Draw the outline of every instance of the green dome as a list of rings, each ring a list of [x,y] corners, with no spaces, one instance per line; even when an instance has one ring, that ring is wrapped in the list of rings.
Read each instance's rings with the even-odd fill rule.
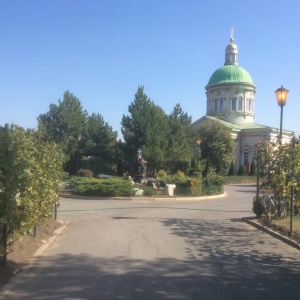
[[[253,84],[253,82],[250,74],[243,68],[237,65],[233,64],[227,64],[229,65],[225,65],[214,72],[210,78],[208,84],[206,85],[212,85],[220,83],[231,83],[238,82],[249,83]]]

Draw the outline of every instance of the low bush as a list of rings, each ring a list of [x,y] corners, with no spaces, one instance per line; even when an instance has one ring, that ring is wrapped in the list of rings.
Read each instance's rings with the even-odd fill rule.
[[[211,168],[207,173],[206,177],[203,178],[202,189],[202,194],[205,195],[211,195],[223,193],[224,189],[224,185],[225,181],[224,182],[224,177],[216,173],[216,171]]]
[[[144,190],[144,196],[155,196],[158,191],[152,188],[154,183],[157,188],[162,188],[167,184],[175,184],[176,188],[174,191],[174,195],[191,196],[210,195],[223,193],[224,189],[223,186],[224,182],[224,178],[218,175],[213,171],[209,171],[204,179],[202,179],[201,173],[194,173],[198,176],[189,177],[183,176],[181,171],[177,176],[168,177],[165,179],[161,179],[147,178],[147,185],[138,185],[139,188]],[[119,196],[132,196],[136,193],[132,190],[133,186],[130,181],[118,178],[101,179],[82,177],[71,177],[65,187],[75,194],[90,196],[106,197]]]
[[[257,179],[257,177],[255,176],[225,176],[224,179],[225,184],[234,184],[251,183],[256,183]]]
[[[84,179],[84,177],[70,176],[72,177],[69,177],[65,184],[65,189],[70,191],[74,192],[74,191],[77,185],[78,186]]]
[[[168,177],[167,173],[163,170],[159,170],[156,175],[157,177],[158,178],[163,179]]]
[[[117,178],[109,179],[101,179],[89,178],[83,177],[82,179],[74,178],[70,179],[68,187],[73,193],[80,195],[89,196],[106,197],[129,196],[135,195],[133,189],[132,191],[132,186],[130,182],[122,179]]]
[[[149,186],[144,185],[140,185],[138,186],[141,190],[142,188],[144,192],[143,195],[146,196],[154,196],[158,193],[157,192],[156,190]]]
[[[245,174],[246,174],[244,165],[240,165],[239,169],[237,173],[237,175],[241,176],[245,176]]]
[[[224,193],[224,187],[223,185],[217,186],[209,185],[211,186],[203,186],[202,189],[202,195],[218,195]]]
[[[109,179],[113,177],[110,175],[103,174],[99,174],[98,173],[97,178],[102,179]]]
[[[158,188],[160,187],[164,187],[166,185],[166,181],[165,179],[161,179],[157,178],[157,179],[152,178],[148,178],[147,181],[147,186],[153,187],[152,186],[154,183]]]
[[[254,214],[255,214],[257,218],[259,218],[265,213],[265,209],[260,200],[261,199],[257,199],[257,197],[254,197],[253,200],[252,205],[253,203],[252,208],[252,210]]]
[[[77,172],[77,176],[82,177],[91,177],[89,178],[93,177],[93,172],[89,170],[85,169],[81,169]]]
[[[201,195],[201,189],[202,183],[201,176],[193,177],[192,177],[173,176],[168,178],[167,181],[168,184],[174,184],[176,185],[176,189],[174,191],[175,195],[197,196]]]

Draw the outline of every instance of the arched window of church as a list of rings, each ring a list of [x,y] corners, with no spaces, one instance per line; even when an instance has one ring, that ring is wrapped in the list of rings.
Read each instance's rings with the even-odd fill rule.
[[[220,99],[219,103],[220,101],[219,105],[220,109],[219,109],[222,113],[224,110],[224,102],[223,98],[220,98]]]
[[[246,148],[246,150],[244,150],[244,166],[246,166],[248,164],[249,160],[249,152]]]
[[[248,111],[252,111],[252,99],[248,99],[247,101],[248,107],[247,106],[248,110]]]
[[[218,100],[216,97],[214,100],[214,110],[217,111],[218,109]]]
[[[234,97],[232,99],[232,111],[236,111],[236,105],[237,99],[238,98]]]
[[[243,98],[241,97],[239,97],[238,104],[238,110],[241,111],[242,111],[242,104]]]

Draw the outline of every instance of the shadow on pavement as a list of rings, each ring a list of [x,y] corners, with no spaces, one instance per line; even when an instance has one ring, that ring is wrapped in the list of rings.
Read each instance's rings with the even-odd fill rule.
[[[83,254],[79,255],[63,254],[56,257],[42,257],[34,267],[14,290],[8,299],[155,299],[298,299],[300,292],[300,267],[299,256],[294,256],[291,251],[289,258],[282,256],[282,249],[276,242],[271,246],[272,250],[266,255],[264,235],[254,238],[250,238],[257,233],[244,226],[234,225],[235,219],[224,221],[210,221],[204,220],[171,218],[159,220],[171,234],[185,239],[187,259],[181,260],[170,257],[158,257],[154,260],[143,260],[125,257],[93,257]]]

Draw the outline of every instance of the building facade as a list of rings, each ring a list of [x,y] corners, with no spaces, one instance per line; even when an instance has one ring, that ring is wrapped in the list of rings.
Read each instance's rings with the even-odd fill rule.
[[[231,129],[232,138],[236,140],[236,159],[235,163],[237,171],[242,164],[248,170],[251,163],[256,152],[258,141],[265,141],[272,142],[279,138],[279,129],[254,123],[255,111],[255,106],[256,86],[247,70],[238,65],[238,47],[234,44],[233,33],[230,39],[230,43],[225,50],[225,61],[224,65],[215,71],[211,76],[206,87],[206,115],[197,120],[192,124],[192,128],[198,129],[210,122],[219,122]],[[293,132],[284,130],[282,133],[282,143],[289,142],[293,136]]]

